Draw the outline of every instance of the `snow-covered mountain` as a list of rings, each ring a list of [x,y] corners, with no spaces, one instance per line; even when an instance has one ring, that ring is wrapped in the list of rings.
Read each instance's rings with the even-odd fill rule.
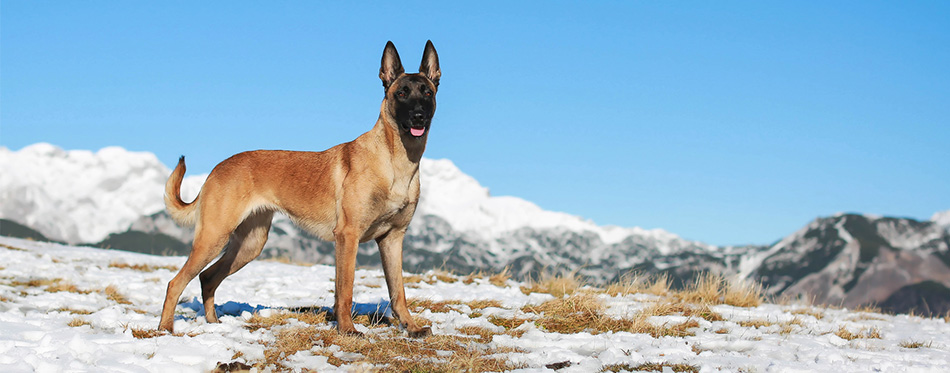
[[[950,211],[937,212],[929,221],[848,214],[816,219],[805,227],[770,246],[718,247],[682,239],[667,231],[602,226],[570,214],[548,211],[520,198],[491,196],[487,189],[448,160],[423,160],[421,167],[422,191],[419,206],[406,238],[404,256],[405,269],[416,272],[439,268],[462,273],[509,270],[516,278],[536,276],[543,272],[574,272],[593,281],[606,282],[631,273],[669,275],[676,286],[681,286],[705,271],[761,281],[772,295],[808,296],[822,303],[854,305],[904,299],[896,308],[915,307],[899,294],[940,294],[950,286]],[[162,209],[163,184],[170,170],[149,152],[130,152],[113,146],[94,153],[80,150],[66,151],[49,144],[36,144],[15,152],[0,147],[0,216],[31,228],[51,239],[158,254],[187,254],[194,231],[177,226]],[[333,263],[333,244],[318,240],[295,226],[285,216],[276,217],[263,256],[326,264]],[[362,244],[357,262],[364,267],[380,266],[374,243]],[[183,185],[183,198],[193,199],[207,175],[187,176]]]
[[[64,150],[48,143],[37,143],[15,152],[0,146],[0,169],[4,170],[0,182],[0,217],[16,221],[35,229],[52,239],[75,243],[100,241],[110,234],[126,230],[132,222],[146,214],[151,214],[164,209],[161,187],[171,171],[150,152],[131,152],[119,147],[108,147],[95,152],[84,150]],[[189,176],[183,183],[183,193],[194,198],[204,178],[200,176]]]

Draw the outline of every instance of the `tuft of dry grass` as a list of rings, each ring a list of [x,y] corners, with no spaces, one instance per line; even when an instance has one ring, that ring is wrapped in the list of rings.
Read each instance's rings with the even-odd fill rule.
[[[145,339],[158,337],[162,336],[169,335],[177,337],[185,337],[183,336],[194,337],[200,333],[193,332],[186,334],[179,332],[171,333],[169,334],[168,332],[155,329],[145,329],[133,328],[129,329],[126,326],[127,330],[131,330],[132,336],[137,339]]]
[[[822,320],[824,317],[824,313],[818,310],[809,308],[804,308],[795,310],[789,312],[794,315],[806,315],[811,316],[818,320]]]
[[[489,277],[489,283],[495,286],[500,287],[506,287],[507,283],[511,276],[507,266],[502,272],[494,274]]]
[[[144,329],[132,328],[131,331],[133,337],[137,339],[143,339],[159,337],[167,334],[166,332],[155,329]]]
[[[873,304],[865,304],[867,305],[862,305],[854,309],[853,312],[858,313],[867,313],[880,314],[883,312],[880,308]]]
[[[92,311],[75,309],[66,307],[67,308],[60,308],[54,311],[63,312],[67,312],[72,314],[81,315],[87,315],[92,314]]]
[[[746,320],[737,322],[740,326],[750,328],[756,328],[767,327],[771,326],[776,325],[776,323],[765,319],[754,319],[752,320]]]
[[[738,307],[756,307],[762,304],[765,298],[761,284],[756,282],[742,281],[726,281],[725,290],[723,297],[723,303]]]
[[[670,299],[663,301],[659,301],[654,303],[650,306],[641,311],[641,314],[648,316],[656,316],[679,315],[690,317],[694,316],[699,317],[711,322],[716,321],[724,321],[723,316],[711,309],[708,304],[702,304],[698,305],[681,302],[675,302]]]
[[[67,323],[68,326],[73,327],[79,327],[85,325],[90,325],[90,323],[84,319],[79,317],[75,317]]]
[[[48,292],[68,292],[80,294],[89,294],[91,291],[77,289],[79,288],[70,282],[65,280],[59,281],[47,287],[46,290]]]
[[[705,273],[682,291],[674,292],[673,296],[685,302],[703,304],[726,304],[738,307],[756,307],[764,302],[764,295],[760,284],[742,281],[729,281],[720,275],[712,273]]]
[[[868,328],[862,329],[856,333],[852,332],[843,326],[841,326],[834,334],[839,337],[846,340],[850,341],[856,339],[882,339],[879,328]]]
[[[546,272],[542,274],[540,280],[529,280],[527,285],[521,288],[522,293],[526,294],[537,293],[546,293],[558,298],[568,295],[574,294],[579,288],[583,286],[583,281],[577,277],[575,270],[574,272],[564,273],[557,275],[552,275]]]
[[[515,329],[520,326],[526,322],[530,322],[530,319],[520,318],[502,318],[494,316],[489,316],[488,319],[489,322],[494,325],[503,327],[507,330]]]
[[[454,283],[458,281],[458,278],[448,271],[443,269],[439,269],[434,271],[430,276],[433,280],[445,283]]]
[[[467,335],[471,335],[478,336],[478,341],[481,343],[487,343],[492,341],[493,336],[499,334],[488,328],[476,326],[466,326],[458,329],[460,333]]]
[[[128,269],[137,271],[146,272],[153,272],[160,269],[163,269],[174,272],[179,270],[179,267],[171,265],[159,265],[137,264],[132,264],[114,261],[109,264],[110,269],[111,268]]]
[[[121,294],[118,290],[114,285],[110,285],[105,288],[101,291],[107,296],[108,299],[120,304],[132,304],[125,295]]]
[[[899,345],[900,347],[913,349],[922,348],[931,348],[933,343],[932,341],[924,343],[925,342],[910,340],[900,341]]]
[[[467,305],[473,310],[480,310],[491,307],[497,308],[501,308],[502,306],[501,302],[497,300],[477,300],[464,303]]]

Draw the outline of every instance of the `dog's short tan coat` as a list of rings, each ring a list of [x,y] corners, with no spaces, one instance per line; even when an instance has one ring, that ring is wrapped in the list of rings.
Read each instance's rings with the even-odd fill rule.
[[[380,73],[386,92],[375,127],[354,140],[320,152],[278,151],[259,150],[237,154],[218,164],[208,177],[195,201],[187,204],[181,200],[179,191],[185,168],[183,156],[166,183],[165,200],[167,210],[180,225],[195,225],[196,232],[192,251],[178,274],[169,282],[159,328],[172,332],[174,311],[184,287],[200,272],[203,302],[208,322],[218,322],[214,309],[214,292],[225,277],[237,271],[260,254],[266,241],[274,212],[284,213],[298,225],[320,238],[336,243],[335,315],[340,333],[357,334],[350,315],[358,243],[372,240],[377,242],[394,312],[411,336],[426,336],[431,330],[416,325],[408,310],[402,279],[402,243],[407,228],[416,208],[420,192],[419,163],[425,148],[431,115],[435,107],[434,95],[441,75],[437,54],[431,42],[427,43],[419,74],[405,74],[394,46],[389,42],[384,51]],[[407,126],[397,122],[400,99],[410,99],[418,99],[412,113],[417,120],[425,120],[424,134],[410,133]],[[202,272],[226,244],[226,250],[219,260]],[[431,111],[426,113],[420,103],[431,101]]]

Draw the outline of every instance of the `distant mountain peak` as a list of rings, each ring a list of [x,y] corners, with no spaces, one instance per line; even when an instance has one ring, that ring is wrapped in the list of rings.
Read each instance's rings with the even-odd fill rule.
[[[934,213],[930,219],[930,221],[938,225],[946,227],[950,230],[950,210],[945,210],[947,211],[942,211]]]

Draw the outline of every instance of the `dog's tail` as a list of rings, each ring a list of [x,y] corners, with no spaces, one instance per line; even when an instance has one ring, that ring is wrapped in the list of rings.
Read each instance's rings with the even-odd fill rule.
[[[165,187],[164,200],[166,209],[173,220],[181,226],[190,227],[195,225],[197,220],[197,199],[191,203],[185,203],[180,196],[180,191],[181,185],[186,169],[184,160],[184,156],[181,156],[177,165],[167,180]]]

